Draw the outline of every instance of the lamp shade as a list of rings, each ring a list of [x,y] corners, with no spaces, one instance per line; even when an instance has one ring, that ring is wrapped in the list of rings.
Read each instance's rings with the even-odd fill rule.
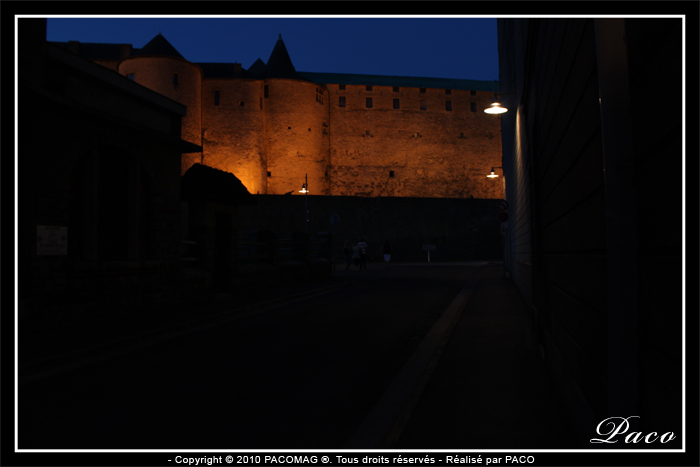
[[[501,106],[499,102],[493,102],[490,107],[484,110],[485,113],[492,114],[499,114],[504,113],[508,111],[508,109]]]

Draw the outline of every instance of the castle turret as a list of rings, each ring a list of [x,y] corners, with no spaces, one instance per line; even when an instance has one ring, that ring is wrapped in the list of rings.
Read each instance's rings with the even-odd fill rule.
[[[267,144],[267,192],[271,194],[280,194],[299,191],[307,175],[310,194],[330,195],[330,186],[328,176],[329,154],[329,120],[327,92],[324,86],[312,82],[297,73],[280,36],[264,69],[256,62],[255,70],[264,81],[265,137]]]
[[[119,63],[119,73],[132,79],[137,83],[142,85],[187,106],[187,113],[182,122],[182,139],[198,145],[201,145],[201,97],[202,71],[198,66],[189,62],[159,33],[141,49],[137,51],[130,57]],[[183,159],[182,174],[194,163],[197,156],[189,155],[188,159]]]

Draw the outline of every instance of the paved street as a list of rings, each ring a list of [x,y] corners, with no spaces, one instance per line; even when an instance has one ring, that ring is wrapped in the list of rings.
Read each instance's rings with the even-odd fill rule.
[[[19,394],[19,448],[128,449],[307,449],[340,448],[356,432],[400,370],[479,264],[431,265],[393,265],[388,269],[373,263],[367,271],[336,271],[346,281],[335,290],[223,323],[86,368],[23,384]]]

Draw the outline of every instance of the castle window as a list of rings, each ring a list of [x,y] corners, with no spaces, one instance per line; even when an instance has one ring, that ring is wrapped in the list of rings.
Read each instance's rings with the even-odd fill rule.
[[[339,86],[339,90],[346,90],[346,85],[342,84],[340,85]]]
[[[398,87],[393,87],[393,92],[399,92],[400,88]]]
[[[264,88],[264,97],[267,98],[269,97],[268,85],[265,85]]]
[[[471,112],[477,112],[477,107],[476,102],[471,102]]]
[[[346,107],[346,98],[345,96],[341,96],[340,98],[339,96],[339,107]]]
[[[477,94],[477,92],[475,91],[470,91],[470,95],[472,96],[476,96]]]
[[[173,86],[177,88],[179,84],[179,76],[176,72],[173,76]]]
[[[370,131],[366,131],[366,135],[370,135]]]
[[[219,90],[215,90],[214,93],[214,106],[219,106],[220,104],[220,92]]]
[[[448,111],[452,111],[452,105],[451,101],[445,101],[445,110]]]
[[[373,90],[373,86],[369,85],[367,86],[366,87],[366,91],[371,91]]]
[[[245,102],[244,101],[240,101],[240,102],[239,106],[243,107],[245,104]]]
[[[451,94],[451,89],[445,89],[445,94]]]
[[[400,100],[398,98],[394,98],[396,99],[393,99],[393,108],[396,109],[400,109]]]
[[[316,102],[323,104],[323,90],[319,88],[316,88]]]
[[[425,99],[421,99],[420,102],[420,110],[427,110],[427,103]]]
[[[426,92],[426,88],[420,88],[420,92],[421,94],[425,94]]]
[[[271,177],[271,172],[269,171],[267,171],[267,176],[268,178]]]
[[[368,108],[372,108],[373,106],[373,98],[366,98],[366,107]]]
[[[133,81],[135,81],[135,73],[130,73],[126,75],[127,78]]]
[[[395,171],[390,171],[389,173],[389,177],[392,178],[396,177],[395,176]]]

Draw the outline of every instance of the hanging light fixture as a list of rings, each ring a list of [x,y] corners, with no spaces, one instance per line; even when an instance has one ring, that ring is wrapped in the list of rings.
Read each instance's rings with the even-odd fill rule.
[[[485,113],[492,114],[499,114],[507,112],[509,110],[506,108],[502,107],[500,103],[496,102],[493,102],[490,107],[484,110]]]
[[[488,108],[484,110],[485,113],[492,114],[499,114],[504,113],[508,111],[508,109],[502,106],[499,101],[501,94],[499,93],[494,93],[493,103]]]
[[[501,107],[501,103],[495,102],[487,109],[483,110],[488,114],[500,114],[508,112],[509,111],[505,107]]]
[[[487,175],[487,178],[497,178],[498,176],[495,172],[495,167],[493,167],[492,167],[489,175]],[[503,168],[501,167],[496,167],[497,168]]]

